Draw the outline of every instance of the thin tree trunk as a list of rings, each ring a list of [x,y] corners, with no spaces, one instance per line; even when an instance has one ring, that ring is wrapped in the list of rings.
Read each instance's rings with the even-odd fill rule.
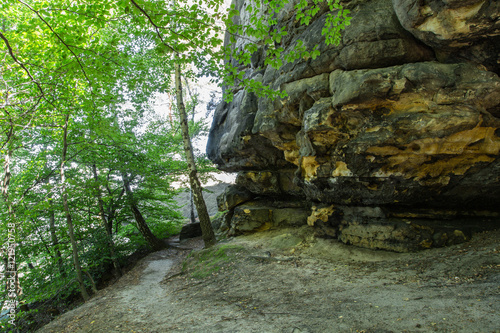
[[[122,177],[129,204],[137,224],[138,229],[144,238],[148,243],[153,250],[158,251],[163,249],[167,246],[153,234],[149,228],[145,220],[135,202],[133,196],[130,186],[130,181],[127,176],[123,172]]]
[[[36,225],[37,222],[36,221],[34,218],[30,218],[31,222],[32,221],[37,234],[40,239],[40,241],[46,249],[47,255],[51,257],[55,260],[55,257],[50,249],[50,248],[45,241],[44,238],[39,229]]]
[[[122,189],[116,200],[111,200],[110,204],[108,208],[108,217],[107,221],[109,230],[112,230],[114,220],[117,215],[117,209],[120,208],[119,204],[121,199],[125,192],[125,189],[122,188]],[[115,233],[117,233],[119,228],[115,228]]]
[[[193,197],[193,191],[194,190],[190,189],[190,206],[189,204],[190,210],[190,220],[191,224],[196,222],[196,218],[194,202]],[[186,77],[184,77],[185,85],[187,89],[189,97],[192,100],[191,121],[194,122],[195,116],[195,105],[193,95],[192,93]]]
[[[50,196],[49,201],[49,230],[51,235],[52,245],[54,249],[55,255],[55,260],[57,264],[59,271],[62,276],[66,275],[65,274],[63,266],[62,256],[60,251],[59,242],[56,232],[55,223],[55,212],[54,212],[52,199]]]
[[[197,210],[200,221],[204,243],[206,248],[213,246],[216,242],[216,239],[213,230],[208,212],[202,193],[202,188],[198,176],[197,169],[193,152],[191,140],[189,134],[188,122],[183,97],[182,89],[180,64],[176,61],[175,65],[175,80],[176,92],[177,106],[180,118],[182,134],[184,143],[184,148],[186,155],[188,165],[190,185],[193,193],[193,197]],[[178,56],[176,55],[176,60],[178,60]]]
[[[91,275],[88,271],[84,270],[83,272],[86,274],[89,279],[91,283],[91,287],[93,292],[96,293],[98,292],[98,290],[96,286],[95,282]]]
[[[106,232],[108,245],[114,267],[116,272],[119,277],[123,275],[122,271],[117,259],[115,251],[115,246],[113,241],[112,230],[112,226],[107,223],[105,215],[104,208],[99,181],[96,165],[94,163],[92,167],[93,170],[94,178],[96,182],[95,189],[98,202],[99,212],[100,218],[102,222]]]
[[[53,202],[52,193],[50,192],[48,193],[49,211],[49,231],[51,235],[52,247],[53,245],[55,256],[55,260],[59,270],[59,272],[63,277],[65,274],[63,267],[62,257],[59,246],[59,242],[58,237],[56,232],[55,221],[55,211],[53,206]],[[47,177],[46,183],[49,184],[49,180]]]
[[[47,252],[47,253],[58,266],[59,274],[60,272],[61,276],[65,276],[66,274],[64,270],[63,270],[61,254],[58,247],[57,242],[55,246],[54,243],[54,239],[52,239],[52,245],[49,246],[45,241],[43,236],[39,229],[36,225],[36,220],[32,218],[31,219],[35,227],[35,229],[41,242],[44,246]],[[56,241],[58,241],[57,236],[56,234]],[[28,266],[33,264],[28,263]],[[51,248],[52,247],[55,249],[51,250]],[[49,220],[49,224],[51,223]]]
[[[60,168],[61,188],[63,203],[63,207],[65,212],[71,244],[72,245],[73,259],[76,275],[77,281],[78,281],[82,297],[83,297],[84,301],[88,301],[90,297],[87,292],[84,284],[82,271],[79,259],[77,245],[74,233],[74,228],[68,202],[68,197],[66,189],[65,176],[65,166],[67,155],[67,150],[68,146],[67,141],[68,124],[69,120],[69,113],[65,119],[65,123],[63,127],[63,144],[62,159]]]
[[[11,177],[11,173],[10,169],[13,150],[8,147],[4,162],[4,176],[2,180],[1,189],[3,198],[6,204],[9,218],[7,225],[8,229],[8,247],[5,252],[4,264],[5,264],[5,273],[6,288],[9,298],[12,298],[13,302],[9,305],[16,311],[17,305],[17,298],[21,291],[17,269],[16,254],[16,243],[17,239],[16,234],[16,218],[14,208],[10,199],[9,192],[9,188]]]
[[[116,200],[111,199],[110,203],[108,206],[108,210],[107,227],[111,230],[112,230],[113,222],[116,216],[116,212],[119,207],[119,203],[121,199],[125,192],[125,189],[122,187],[121,191]],[[113,195],[113,191],[108,187],[110,186],[106,186],[108,193],[112,198]],[[118,228],[119,224],[117,222],[115,229],[115,233],[118,233]],[[109,179],[109,174],[108,176],[108,181]]]
[[[193,196],[193,192],[190,188],[190,205],[189,203],[190,211],[190,221],[191,223],[195,223],[196,221],[195,210]]]
[[[13,151],[9,148],[8,151],[4,158],[4,176],[2,182],[2,195],[5,202],[7,206],[9,217],[13,217],[14,213],[12,205],[9,198],[9,188],[11,176],[10,167]]]
[[[191,121],[193,121],[194,123],[195,117],[195,107],[197,103],[195,105],[193,95],[191,91],[190,86],[189,86],[187,78],[185,76],[185,83],[188,93],[189,96],[193,103],[192,109],[191,112]]]
[[[107,226],[111,231],[113,226],[113,222],[116,216],[116,212],[119,207],[118,204],[125,191],[123,188],[120,194],[116,200],[111,200],[108,210]],[[115,227],[115,233],[119,233],[119,223],[117,223]]]

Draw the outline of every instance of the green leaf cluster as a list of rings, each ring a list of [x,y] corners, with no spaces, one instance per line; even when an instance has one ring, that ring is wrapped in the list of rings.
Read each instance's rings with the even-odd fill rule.
[[[224,69],[224,84],[230,88],[224,97],[227,102],[232,101],[232,92],[244,88],[256,93],[260,97],[277,98],[281,96],[286,96],[286,92],[276,92],[271,87],[260,84],[251,79],[243,79],[244,73],[241,69],[251,65],[252,55],[262,51],[265,55],[263,63],[264,67],[268,66],[277,69],[288,63],[292,63],[301,59],[315,59],[320,55],[319,44],[312,49],[307,49],[302,40],[298,39],[291,46],[283,43],[284,37],[288,35],[287,26],[279,26],[278,17],[288,4],[290,0],[264,0],[263,2],[257,1],[250,1],[244,10],[247,13],[240,13],[233,4],[228,12],[228,16],[226,20],[227,30],[230,36],[231,45],[226,46],[224,52],[226,61]],[[322,32],[327,45],[331,44],[338,45],[341,41],[341,31],[350,24],[350,11],[343,8],[339,0],[301,0],[294,6],[295,14],[295,21],[302,26],[308,26],[317,15],[322,12],[323,7],[327,6],[330,10],[326,15],[326,20]],[[234,23],[242,20],[235,19],[238,17],[249,16],[249,24]]]

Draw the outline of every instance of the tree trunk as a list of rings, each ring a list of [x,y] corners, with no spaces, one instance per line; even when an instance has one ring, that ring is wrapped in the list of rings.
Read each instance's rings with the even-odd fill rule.
[[[94,280],[89,272],[85,270],[84,273],[86,274],[89,279],[91,283],[91,287],[93,292],[96,293],[98,292],[98,289],[97,288]]]
[[[39,238],[41,242],[44,246],[48,255],[51,257],[58,267],[59,272],[61,276],[65,276],[65,272],[63,269],[61,254],[59,250],[58,243],[58,239],[54,229],[54,220],[49,218],[49,229],[51,233],[52,244],[47,245],[42,234],[39,229],[36,225],[37,221],[33,218],[30,218],[34,225]],[[54,217],[50,213],[50,218]],[[28,266],[33,264],[28,263]],[[55,241],[54,239],[52,236],[55,236]]]
[[[16,234],[16,230],[17,226],[14,208],[9,196],[9,188],[11,177],[10,169],[13,150],[8,147],[7,149],[7,153],[4,158],[4,176],[1,185],[1,190],[3,198],[7,206],[8,216],[9,218],[7,222],[7,247],[5,251],[4,264],[6,286],[7,294],[10,299],[10,307],[16,312],[18,297],[21,291],[17,269],[16,254],[16,243],[17,239]]]
[[[195,105],[193,96],[194,97],[192,93],[186,77],[184,77],[185,85],[187,89],[190,100],[191,98],[192,104],[191,117],[191,121],[194,122],[195,116],[195,109],[196,103]],[[191,188],[190,191],[190,202],[189,206],[190,210],[190,220],[191,224],[196,222],[196,218],[195,207],[193,197],[193,192]]]
[[[54,248],[55,258],[56,263],[58,267],[59,272],[62,276],[66,276],[63,268],[63,264],[61,252],[60,252],[58,236],[57,236],[55,224],[55,211],[53,205],[53,201],[52,194],[49,190],[48,196],[49,210],[49,231],[51,236],[52,246]],[[49,184],[49,178],[47,178],[46,183]]]
[[[110,186],[106,186],[108,193],[111,197],[110,203],[109,203],[107,212],[108,214],[107,222],[107,226],[111,231],[113,226],[113,222],[116,216],[116,212],[120,205],[119,204],[121,199],[125,192],[125,189],[122,187],[121,191],[115,201],[113,198],[113,191],[108,187]],[[118,233],[118,228],[119,224],[117,222],[115,229],[115,233]],[[109,176],[108,179],[109,181]]]
[[[190,221],[191,223],[195,223],[196,221],[195,210],[193,196],[193,192],[194,191],[190,190],[190,202],[189,206],[190,210]]]
[[[102,222],[106,232],[108,245],[113,264],[113,265],[118,276],[119,277],[123,275],[122,271],[117,259],[115,251],[115,246],[113,241],[112,230],[112,226],[107,223],[105,215],[104,208],[99,181],[96,165],[94,163],[92,167],[95,181],[96,181],[95,190],[98,202],[99,212],[100,218]]]
[[[52,199],[53,198],[49,197],[49,230],[51,235],[52,245],[53,249],[54,247],[55,258],[59,271],[62,276],[66,275],[65,274],[63,267],[62,255],[61,254],[59,246],[59,241],[56,233],[55,222],[55,212],[54,212]]]
[[[67,150],[68,146],[67,141],[68,124],[69,120],[69,113],[65,119],[65,123],[63,127],[63,144],[62,159],[60,168],[61,188],[63,204],[64,211],[65,211],[69,234],[72,247],[74,267],[75,267],[76,276],[80,289],[84,301],[88,301],[90,297],[87,292],[84,284],[82,271],[79,259],[78,252],[77,244],[74,233],[74,229],[71,215],[68,202],[68,197],[66,189],[65,176],[65,166],[67,155]]]
[[[137,224],[138,229],[151,248],[156,251],[163,250],[167,245],[160,240],[152,233],[147,224],[139,209],[134,201],[133,194],[130,187],[130,182],[126,174],[122,172],[122,177],[129,204]]]
[[[183,99],[180,64],[176,61],[175,66],[175,81],[177,106],[180,118],[182,134],[184,143],[184,148],[186,155],[188,165],[190,186],[193,193],[193,197],[198,214],[202,231],[202,235],[204,242],[206,248],[213,246],[216,242],[210,219],[202,193],[202,188],[199,180],[189,132],[187,116]],[[178,60],[178,56],[176,55],[176,60]]]

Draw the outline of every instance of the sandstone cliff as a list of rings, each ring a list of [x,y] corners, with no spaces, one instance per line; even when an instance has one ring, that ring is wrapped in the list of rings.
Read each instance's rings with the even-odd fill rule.
[[[495,1],[431,0],[354,0],[343,3],[352,13],[351,25],[343,32],[341,45],[326,45],[320,33],[327,13],[320,15],[309,27],[301,27],[295,22],[292,7],[280,13],[278,27],[286,26],[289,34],[282,42],[284,49],[293,48],[298,38],[308,46],[320,45],[321,55],[315,59],[302,59],[276,70],[263,65],[264,48],[252,55],[252,64],[242,69],[246,75],[288,92],[288,98],[271,101],[243,90],[237,91],[233,102],[220,104],[216,110],[207,148],[208,157],[223,171],[239,172],[236,186],[228,189],[220,199],[220,210],[227,210],[221,229],[232,234],[288,225],[308,224],[316,229],[319,236],[332,237],[353,245],[399,251],[411,251],[434,246],[443,246],[467,240],[474,228],[496,227],[500,218],[500,37],[499,3]],[[245,0],[234,0],[235,7],[244,11]],[[231,47],[241,48],[245,41],[240,40]]]

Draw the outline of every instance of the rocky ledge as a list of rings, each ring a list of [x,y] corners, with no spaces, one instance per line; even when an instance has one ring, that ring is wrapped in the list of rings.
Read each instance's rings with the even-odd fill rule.
[[[278,28],[286,26],[289,33],[280,46],[290,50],[300,38],[309,47],[319,44],[322,55],[315,59],[302,59],[276,70],[263,65],[264,48],[253,54],[251,65],[240,68],[246,75],[288,92],[288,98],[272,101],[244,90],[236,91],[233,102],[218,105],[211,130],[207,150],[208,156],[221,170],[238,173],[237,184],[219,198],[219,209],[226,213],[220,230],[231,234],[256,231],[287,225],[311,225],[319,236],[332,237],[353,245],[404,252],[468,241],[474,230],[499,227],[500,216],[500,3],[495,1],[430,0],[424,2],[416,0],[352,0],[342,4],[352,12],[352,23],[344,32],[339,46],[326,45],[321,34],[326,11],[307,27],[301,27],[294,21],[293,2],[279,16]],[[243,12],[248,0],[233,0],[234,5]],[[246,40],[240,40],[231,47],[242,48]]]

